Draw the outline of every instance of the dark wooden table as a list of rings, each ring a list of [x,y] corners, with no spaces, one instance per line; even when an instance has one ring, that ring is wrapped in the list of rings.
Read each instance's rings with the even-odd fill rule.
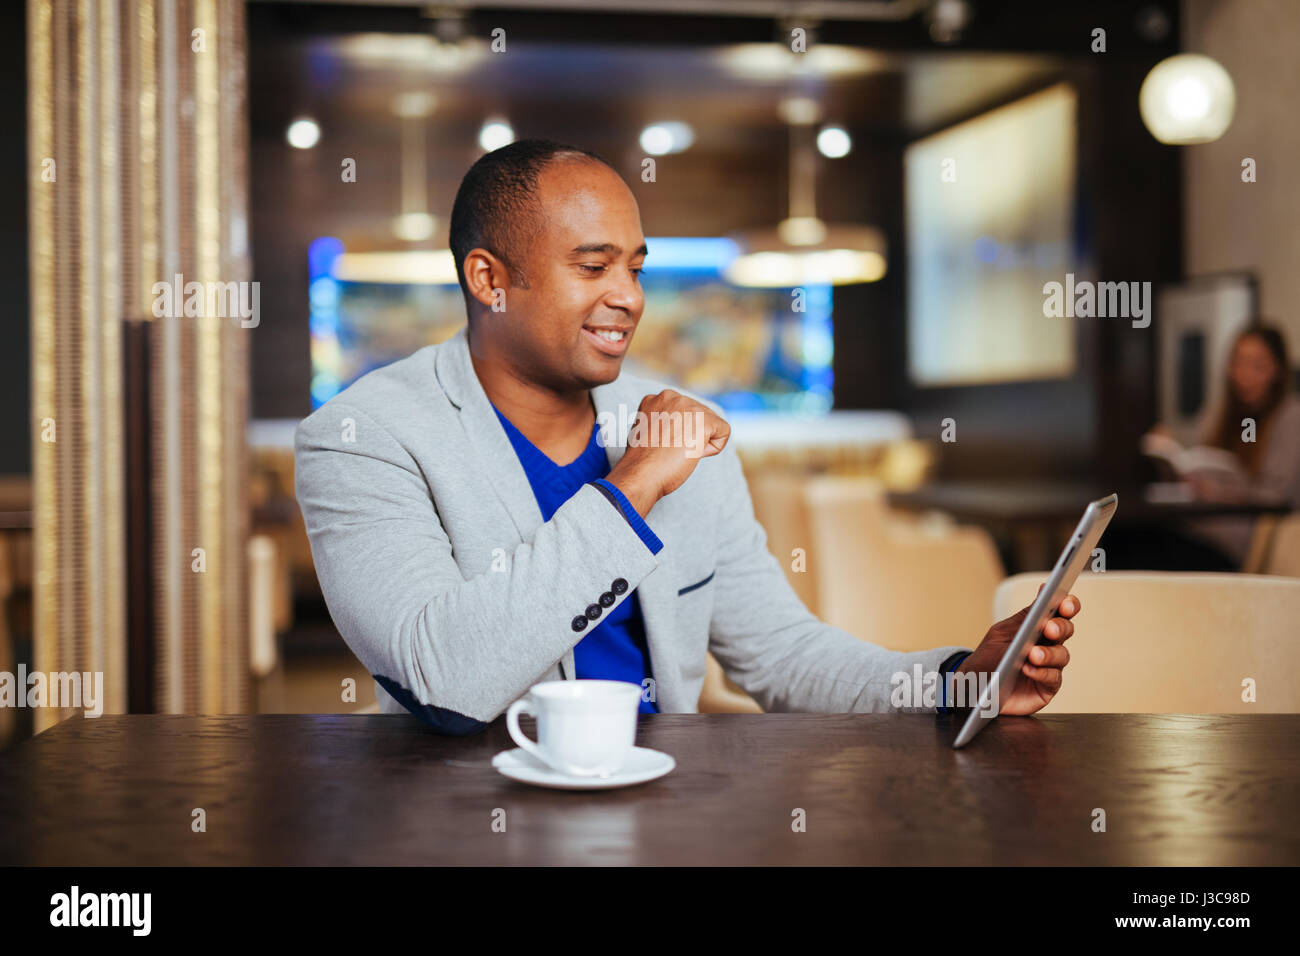
[[[674,754],[679,766],[671,775],[637,787],[597,793],[541,790],[500,777],[488,761],[509,743],[502,720],[474,738],[439,738],[407,716],[76,716],[0,756],[0,864],[110,865],[115,864],[991,864],[1294,865],[1300,862],[1300,716],[1062,715],[998,719],[966,750],[951,750],[955,718],[920,715],[768,715],[661,715],[642,717],[637,742]],[[192,810],[206,810],[206,833],[191,832]],[[1092,831],[1095,807],[1106,812],[1106,833]],[[806,814],[806,833],[791,829],[797,809]],[[492,830],[504,810],[505,833]]]
[[[893,492],[887,497],[891,507],[915,511],[941,510],[960,522],[981,526],[995,538],[1009,573],[1051,568],[1088,502],[1117,491],[1120,501],[1111,525],[1112,529],[1181,528],[1189,519],[1230,516],[1257,517],[1268,514],[1286,514],[1290,507],[1284,503],[1150,500],[1151,486],[1114,489],[1083,482],[1041,481],[944,481],[929,484],[910,492]]]
[[[1181,521],[1187,518],[1207,516],[1281,514],[1290,511],[1286,503],[1208,501],[1204,500],[1178,501],[1150,500],[1150,486],[1116,489],[1085,483],[1045,481],[970,481],[966,482],[936,482],[909,492],[896,492],[888,495],[891,506],[914,510],[941,510],[959,520],[974,523],[1022,523],[1067,522],[1072,526],[1076,524],[1088,502],[1118,491],[1120,503],[1114,521],[1148,523]]]

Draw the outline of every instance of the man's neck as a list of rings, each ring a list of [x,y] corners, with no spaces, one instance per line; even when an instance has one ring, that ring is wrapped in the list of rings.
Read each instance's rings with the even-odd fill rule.
[[[515,368],[490,356],[478,354],[471,347],[471,359],[474,370],[489,400],[532,444],[554,460],[564,463],[574,460],[586,447],[595,422],[594,404],[589,390],[584,389],[567,392],[561,392],[529,380]]]

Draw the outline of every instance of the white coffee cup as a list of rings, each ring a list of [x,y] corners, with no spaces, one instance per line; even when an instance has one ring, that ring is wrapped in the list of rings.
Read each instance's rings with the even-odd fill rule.
[[[511,737],[519,747],[559,772],[577,776],[608,777],[621,768],[633,748],[642,689],[640,685],[627,682],[606,680],[561,680],[540,683],[530,688],[528,695],[514,702],[507,711],[507,727]],[[536,716],[538,738],[536,742],[524,735],[519,726],[520,713]]]

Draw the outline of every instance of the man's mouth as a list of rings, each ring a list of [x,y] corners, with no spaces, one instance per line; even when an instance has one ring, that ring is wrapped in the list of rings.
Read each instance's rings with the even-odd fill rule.
[[[620,356],[626,349],[633,327],[584,325],[582,330],[584,334],[595,346],[598,350],[607,355]]]

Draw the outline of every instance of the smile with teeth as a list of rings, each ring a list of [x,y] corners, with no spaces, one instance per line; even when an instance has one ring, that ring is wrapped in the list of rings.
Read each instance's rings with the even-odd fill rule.
[[[583,325],[582,332],[586,335],[593,348],[610,358],[618,358],[622,356],[627,348],[632,328],[619,328],[591,326]]]

